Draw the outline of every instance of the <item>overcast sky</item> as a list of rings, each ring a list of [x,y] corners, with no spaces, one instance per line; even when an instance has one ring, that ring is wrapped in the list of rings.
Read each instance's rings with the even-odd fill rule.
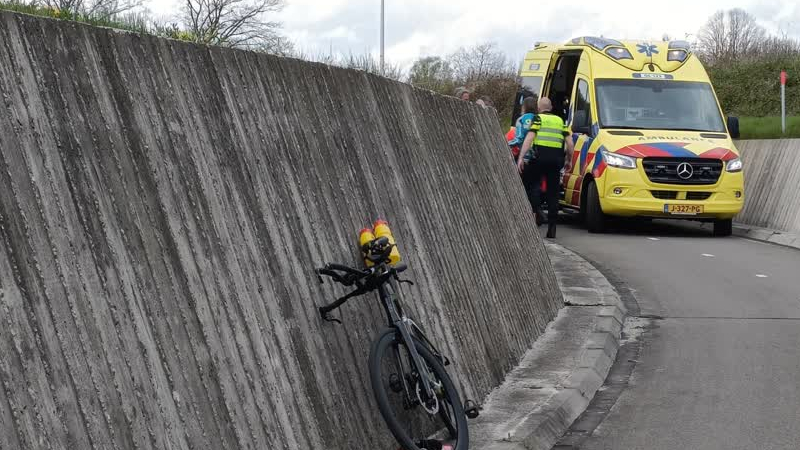
[[[755,15],[759,22],[772,32],[781,31],[800,39],[800,0],[672,0],[665,2],[636,2],[620,0],[574,0],[570,2],[554,2],[514,0],[386,0],[386,56],[388,61],[407,67],[415,59],[421,56],[448,54],[460,47],[493,40],[512,57],[519,58],[537,41],[563,42],[575,36],[594,35],[625,39],[659,39],[666,33],[675,38],[685,38],[687,34],[697,33],[709,16],[718,10],[740,7]],[[299,49],[311,54],[328,53],[379,53],[380,0],[288,0],[285,9],[276,15],[283,24],[284,32]],[[158,17],[177,12],[181,0],[147,0],[146,4]]]

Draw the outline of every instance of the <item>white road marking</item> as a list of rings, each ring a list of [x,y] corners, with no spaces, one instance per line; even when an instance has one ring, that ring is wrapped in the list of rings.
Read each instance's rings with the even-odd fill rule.
[[[761,278],[768,278],[768,275],[760,274],[756,274],[756,277]]]
[[[658,241],[661,239],[653,237],[649,237],[646,239],[653,241]]]
[[[716,256],[712,254],[703,253],[702,256],[705,257],[710,257],[712,258]]]

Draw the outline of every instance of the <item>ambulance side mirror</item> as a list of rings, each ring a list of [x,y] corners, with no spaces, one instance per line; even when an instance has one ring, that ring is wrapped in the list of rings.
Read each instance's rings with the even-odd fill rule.
[[[739,120],[738,117],[732,116],[727,116],[727,127],[730,135],[732,139],[736,139],[740,138]]]
[[[572,122],[572,126],[571,128],[574,134],[575,133],[590,135],[591,133],[588,114],[586,110],[579,110],[574,112],[574,116]]]

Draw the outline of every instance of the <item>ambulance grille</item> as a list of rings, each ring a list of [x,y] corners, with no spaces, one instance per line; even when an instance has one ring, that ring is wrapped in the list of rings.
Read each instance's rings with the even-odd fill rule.
[[[651,182],[664,184],[683,185],[706,185],[715,184],[720,178],[723,168],[723,164],[721,160],[698,158],[669,158],[647,157],[642,160],[643,169]],[[683,178],[679,176],[679,169],[682,163],[687,163],[691,168],[691,176]]]
[[[652,194],[654,198],[665,200],[673,200],[677,198],[678,191],[670,191],[652,190],[651,193]]]
[[[710,192],[689,191],[691,192],[687,192],[686,200],[699,201],[706,200],[710,198],[712,194],[711,192]]]

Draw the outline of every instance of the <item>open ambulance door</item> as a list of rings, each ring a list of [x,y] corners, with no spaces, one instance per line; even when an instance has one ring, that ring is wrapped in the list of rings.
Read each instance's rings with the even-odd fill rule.
[[[562,182],[564,186],[565,194],[563,200],[565,204],[576,208],[580,208],[583,188],[583,181],[587,168],[591,168],[597,146],[592,144],[595,137],[593,124],[596,120],[596,109],[593,100],[594,96],[589,56],[579,54],[572,75],[572,81],[569,87],[570,98],[568,116],[572,134],[569,138],[574,140],[574,151],[572,157],[572,170],[565,174]]]
[[[553,107],[553,113],[562,117],[566,123],[570,121],[571,100],[573,96],[576,78],[579,67],[586,58],[582,58],[583,54],[582,49],[571,49],[569,50],[562,50],[553,54],[551,61],[550,68],[544,85],[543,94],[551,100]]]
[[[552,44],[537,44],[534,50],[528,52],[522,65],[520,73],[521,84],[521,88],[516,97],[512,115],[511,126],[513,127],[521,114],[521,104],[523,99],[531,95],[538,99],[543,91],[543,86],[551,67],[553,57],[556,53],[556,45]]]

